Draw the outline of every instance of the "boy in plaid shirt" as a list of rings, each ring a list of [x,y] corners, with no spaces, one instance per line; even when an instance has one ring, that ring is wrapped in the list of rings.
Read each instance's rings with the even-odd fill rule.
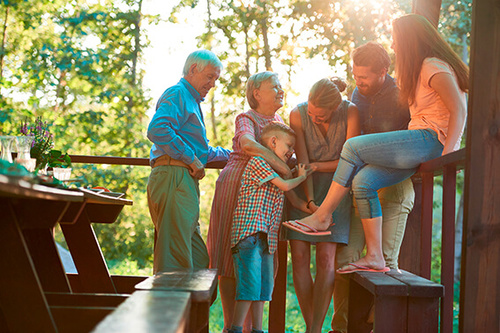
[[[234,216],[231,237],[231,244],[234,263],[236,282],[236,303],[232,325],[230,332],[237,333],[242,332],[242,327],[248,311],[252,307],[252,333],[262,332],[262,322],[264,302],[271,300],[274,282],[274,271],[273,256],[276,249],[284,199],[283,193],[294,188],[304,181],[313,170],[302,164],[298,165],[298,177],[286,180],[282,179],[262,157],[257,156],[250,159],[243,174],[242,183]],[[264,127],[261,134],[261,143],[275,153],[279,158],[285,162],[291,157],[295,143],[295,132],[285,124],[278,122],[272,122]],[[307,211],[306,203],[297,197],[289,198],[294,206]]]

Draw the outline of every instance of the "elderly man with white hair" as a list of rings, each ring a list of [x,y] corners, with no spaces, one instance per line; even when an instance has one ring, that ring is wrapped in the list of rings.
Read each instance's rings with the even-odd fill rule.
[[[147,136],[153,144],[150,153],[150,164],[152,168],[147,188],[149,210],[155,228],[154,273],[170,269],[187,268],[207,268],[209,263],[208,253],[199,229],[199,188],[198,181],[204,177],[206,163],[213,161],[222,161],[228,159],[230,151],[223,148],[210,146],[206,136],[206,130],[200,104],[219,77],[222,69],[222,64],[215,54],[207,50],[198,50],[189,55],[183,68],[183,76],[177,84],[167,89],[162,95],[156,105],[156,111],[148,127]]]

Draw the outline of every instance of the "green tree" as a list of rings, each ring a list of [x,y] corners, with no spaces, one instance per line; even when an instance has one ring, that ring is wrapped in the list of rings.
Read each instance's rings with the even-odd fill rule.
[[[444,0],[441,7],[442,8],[441,13],[440,22],[438,28],[440,32],[444,37],[445,39],[459,55],[461,55],[463,61],[467,63],[469,62],[470,39],[472,8],[472,0],[462,0],[458,1]]]
[[[1,60],[1,79],[0,132],[18,135],[17,127],[25,117],[30,118],[41,116],[52,125],[51,132],[55,134],[55,148],[71,154],[147,157],[150,144],[144,134],[147,123],[146,111],[151,101],[142,85],[143,72],[139,66],[143,49],[149,43],[141,30],[141,24],[144,19],[155,20],[155,17],[144,17],[141,12],[142,0],[113,1],[107,0],[98,2],[85,0],[59,1],[1,1],[0,24],[2,29]],[[112,226],[95,225],[105,256],[112,264],[132,257],[138,268],[150,266],[152,255],[152,232],[144,195],[147,179],[147,168],[119,167],[100,167],[87,165],[74,169],[74,174],[85,177],[85,184],[105,186],[113,190],[127,193],[141,209],[126,210]]]
[[[319,0],[308,1],[304,0],[296,0],[291,2],[292,12],[288,18],[295,20],[296,32],[293,38],[300,41],[304,36],[308,38],[308,42],[303,44],[305,54],[309,57],[321,56],[333,67],[340,66],[345,69],[348,80],[353,84],[350,62],[350,55],[353,49],[367,42],[376,40],[389,49],[391,36],[391,22],[394,17],[410,11],[410,1],[406,0],[398,1],[377,1],[363,0],[357,1],[341,0],[328,2]]]

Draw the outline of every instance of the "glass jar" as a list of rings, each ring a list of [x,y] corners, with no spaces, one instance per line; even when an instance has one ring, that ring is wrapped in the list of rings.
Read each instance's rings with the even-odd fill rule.
[[[1,150],[1,159],[5,160],[11,163],[13,162],[12,157],[12,145],[14,141],[15,137],[11,136],[0,136]]]
[[[30,151],[34,140],[34,136],[18,136],[14,138],[16,138],[17,148],[17,158],[24,160],[32,159],[31,158]]]

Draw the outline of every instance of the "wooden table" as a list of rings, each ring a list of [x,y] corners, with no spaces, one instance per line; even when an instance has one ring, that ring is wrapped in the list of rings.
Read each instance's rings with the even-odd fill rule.
[[[66,213],[59,222],[69,249],[78,272],[78,292],[92,292],[113,293],[117,292],[112,280],[93,229],[91,223],[114,223],[121,211],[124,205],[132,205],[132,201],[124,199],[111,197],[84,189],[80,189],[84,194],[85,200],[83,205],[72,204]]]
[[[94,293],[101,292],[116,292],[94,233],[91,226],[91,222],[113,223],[124,205],[131,205],[133,201],[108,197],[86,191],[76,191],[64,190],[33,184],[18,178],[0,175],[0,312],[0,331],[27,332],[37,331],[52,332],[58,331],[59,321],[69,318],[67,311],[62,311],[65,315],[60,317],[53,315],[60,310],[52,310],[46,298],[45,292],[72,293],[72,287],[68,280],[60,259],[53,236],[53,229],[56,223],[60,223],[79,274],[79,278],[84,290]],[[107,314],[113,309],[109,308]]]

